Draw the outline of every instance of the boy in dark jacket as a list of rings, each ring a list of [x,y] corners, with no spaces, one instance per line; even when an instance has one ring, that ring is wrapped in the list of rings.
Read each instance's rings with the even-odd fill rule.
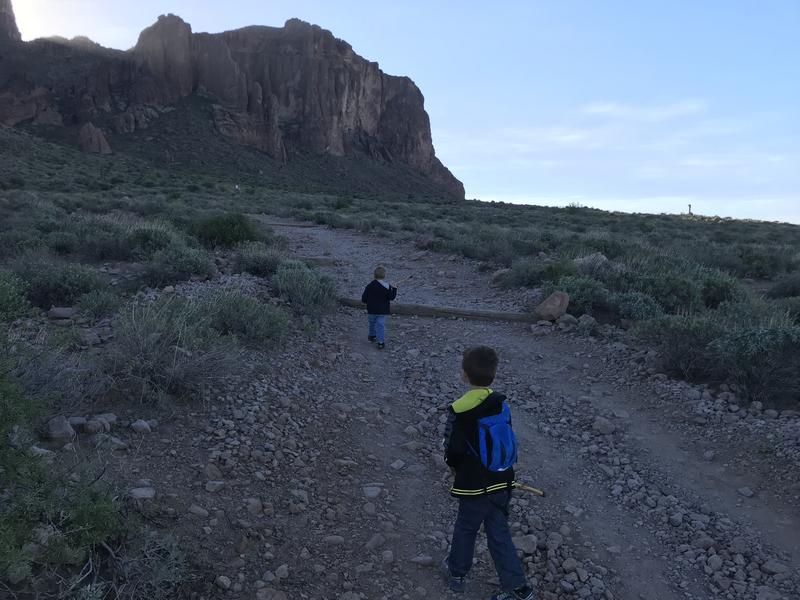
[[[478,430],[478,419],[502,414],[505,397],[489,388],[495,377],[499,361],[496,352],[490,347],[480,346],[465,350],[462,362],[463,378],[472,388],[449,407],[444,441],[446,462],[456,475],[450,494],[459,499],[459,509],[454,529],[450,553],[443,565],[448,575],[450,590],[462,593],[465,589],[465,579],[472,565],[476,537],[482,523],[486,534],[489,548],[503,590],[500,594],[493,596],[491,600],[533,600],[535,596],[532,588],[528,585],[508,527],[509,506],[514,480],[513,466],[494,472],[484,465],[476,450],[480,445]]]
[[[367,307],[369,326],[368,338],[370,342],[377,342],[378,348],[382,350],[385,346],[385,323],[390,311],[390,302],[396,298],[397,288],[390,285],[385,281],[387,272],[384,266],[377,266],[374,272],[374,280],[366,286],[361,300]]]

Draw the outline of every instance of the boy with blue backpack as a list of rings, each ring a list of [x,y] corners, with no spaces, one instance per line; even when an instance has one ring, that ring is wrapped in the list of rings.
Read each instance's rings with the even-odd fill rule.
[[[509,506],[512,490],[515,484],[513,467],[516,462],[516,441],[511,425],[511,415],[504,396],[488,388],[494,380],[499,362],[497,352],[483,345],[465,350],[462,362],[463,379],[470,384],[470,390],[449,407],[444,441],[446,462],[456,475],[450,493],[459,500],[458,516],[455,523],[450,553],[443,565],[452,591],[460,593],[465,591],[465,579],[472,565],[476,537],[482,523],[486,534],[489,548],[503,591],[491,600],[535,600],[534,591],[528,584],[508,527]]]

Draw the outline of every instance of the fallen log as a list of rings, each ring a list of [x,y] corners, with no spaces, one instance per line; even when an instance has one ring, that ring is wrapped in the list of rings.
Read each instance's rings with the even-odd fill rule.
[[[440,307],[411,304],[391,304],[392,314],[427,317],[462,318],[473,320],[499,321],[532,323],[536,322],[536,318],[531,314],[469,309],[455,307]],[[339,299],[340,304],[347,307],[360,308],[364,307],[360,300],[344,297]]]

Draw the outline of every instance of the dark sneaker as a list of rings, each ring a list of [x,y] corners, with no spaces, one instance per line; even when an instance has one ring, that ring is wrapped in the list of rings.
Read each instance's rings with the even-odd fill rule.
[[[371,342],[375,342],[377,338],[375,337],[377,336],[368,336],[368,341]]]
[[[503,592],[497,595],[492,596],[491,600],[535,600],[536,597],[532,588],[526,585],[511,592]]]
[[[458,577],[451,575],[446,558],[441,564],[442,571],[449,588],[449,590],[455,593],[464,593],[466,588],[466,577]]]
[[[384,349],[385,347],[385,343],[383,342],[378,342],[377,346],[379,350],[380,349]]]

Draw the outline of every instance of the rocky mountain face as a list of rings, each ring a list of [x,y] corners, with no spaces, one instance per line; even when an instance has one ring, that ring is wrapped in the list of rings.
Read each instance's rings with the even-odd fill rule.
[[[134,49],[124,52],[105,49],[84,38],[71,40],[53,39],[24,43],[20,39],[9,0],[0,0],[0,109],[0,123],[13,126],[21,123],[74,126],[94,121],[120,135],[143,129],[181,100],[196,93],[213,101],[212,119],[218,133],[236,142],[255,148],[282,162],[300,154],[348,156],[360,153],[391,164],[397,163],[427,176],[451,196],[464,197],[463,185],[436,158],[423,96],[411,79],[386,75],[377,65],[356,54],[350,45],[321,28],[293,18],[282,27],[251,27],[217,34],[193,33],[190,25],[175,15],[160,16],[156,23],[142,32]]]

